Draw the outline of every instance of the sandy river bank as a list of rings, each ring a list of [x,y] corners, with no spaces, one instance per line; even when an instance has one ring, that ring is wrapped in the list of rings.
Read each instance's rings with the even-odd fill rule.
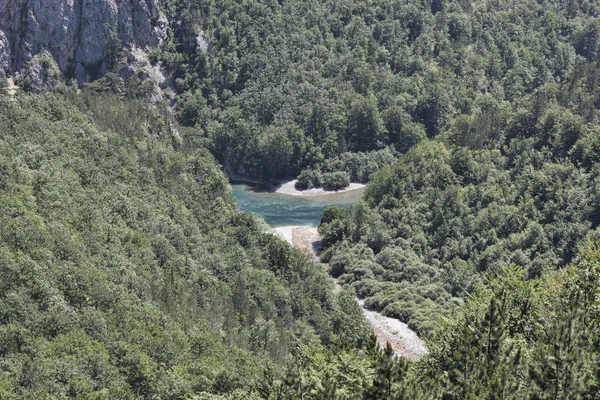
[[[291,181],[285,182],[276,187],[274,193],[282,194],[299,197],[308,197],[325,196],[338,194],[345,193],[357,190],[364,189],[366,185],[359,183],[351,183],[347,188],[335,191],[326,190],[322,188],[316,188],[304,190],[297,190],[295,187],[297,180],[293,180]]]

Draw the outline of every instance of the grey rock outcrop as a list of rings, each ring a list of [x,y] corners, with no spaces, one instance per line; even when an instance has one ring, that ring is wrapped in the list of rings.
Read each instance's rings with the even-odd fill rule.
[[[57,87],[60,82],[60,71],[55,61],[50,53],[44,50],[33,57],[27,64],[26,74],[30,77],[32,84],[37,87]]]
[[[42,67],[49,66],[57,69],[61,79],[75,77],[80,83],[93,80],[103,75],[107,70],[116,54],[111,54],[111,48],[134,48],[146,51],[161,46],[167,35],[167,20],[160,12],[157,0],[0,0],[0,75],[18,75],[33,70],[38,78],[47,80],[48,71],[41,71],[35,56],[43,55],[43,60],[50,58],[50,62],[44,61]]]

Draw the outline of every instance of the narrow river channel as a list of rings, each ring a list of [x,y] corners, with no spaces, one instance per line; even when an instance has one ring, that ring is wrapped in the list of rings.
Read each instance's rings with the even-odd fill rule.
[[[274,233],[279,235],[296,247],[306,249],[314,253],[316,244],[320,239],[317,229],[323,210],[329,206],[348,207],[358,202],[364,190],[360,189],[347,192],[308,197],[302,197],[262,190],[258,187],[245,184],[232,184],[232,194],[236,199],[241,210],[263,218],[273,229]],[[416,359],[428,352],[426,345],[407,325],[396,319],[385,317],[375,312],[363,308],[364,317],[371,325],[381,344],[389,341],[398,356]],[[336,283],[335,290],[341,290],[340,286]],[[364,302],[360,301],[361,307]]]

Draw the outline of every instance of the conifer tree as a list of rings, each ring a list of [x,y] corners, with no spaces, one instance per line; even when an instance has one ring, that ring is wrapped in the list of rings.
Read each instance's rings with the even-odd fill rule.
[[[401,384],[407,364],[406,360],[398,358],[394,353],[391,343],[387,341],[384,349],[380,348],[375,335],[371,335],[367,344],[367,351],[371,359],[375,371],[372,386],[365,391],[364,400],[387,399],[395,399],[399,393],[399,385]]]

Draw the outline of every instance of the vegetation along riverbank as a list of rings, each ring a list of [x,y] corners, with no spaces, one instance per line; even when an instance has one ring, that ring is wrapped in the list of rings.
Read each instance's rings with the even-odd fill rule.
[[[600,2],[583,0],[118,0],[0,0],[0,399],[345,400],[600,399],[600,65]],[[277,191],[229,181],[228,177],[283,184]],[[304,249],[320,239],[319,261]]]

